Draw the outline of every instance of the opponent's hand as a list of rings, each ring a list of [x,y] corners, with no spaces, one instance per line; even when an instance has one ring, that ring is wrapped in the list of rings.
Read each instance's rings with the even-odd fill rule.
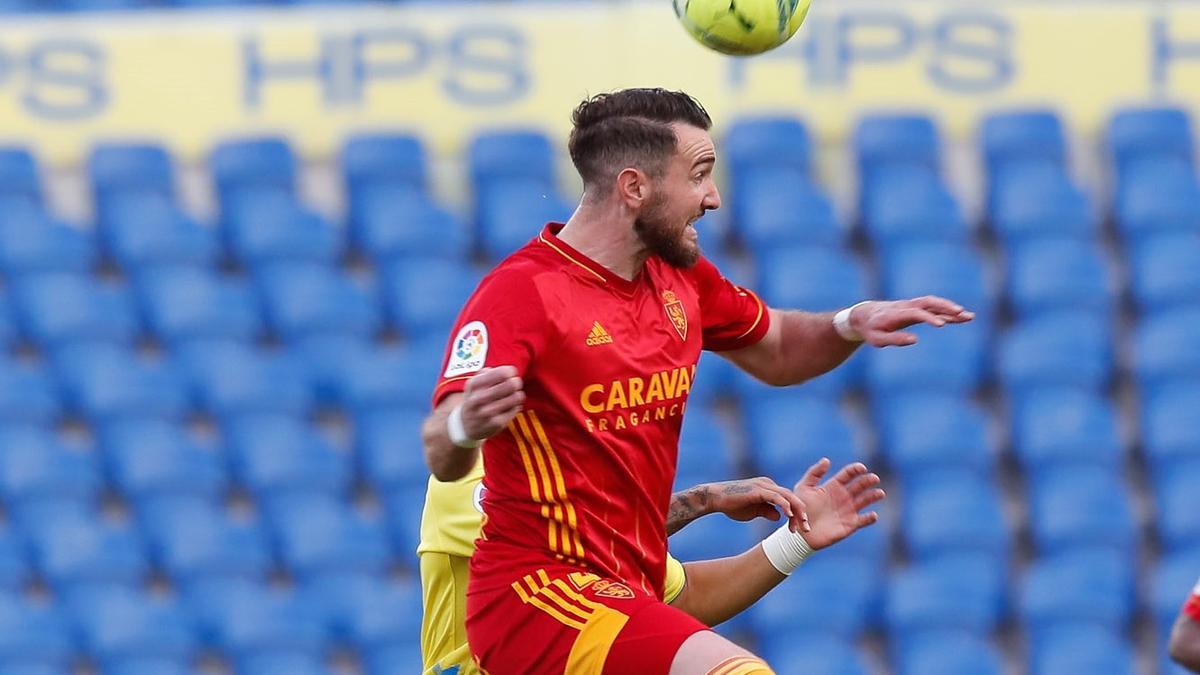
[[[796,485],[794,491],[807,507],[811,531],[804,533],[804,538],[815,551],[839,542],[861,529],[877,522],[878,517],[876,512],[858,513],[863,509],[884,499],[886,495],[883,490],[876,487],[880,482],[880,477],[874,473],[870,473],[863,463],[853,463],[841,468],[830,480],[820,483],[832,464],[828,458],[823,458],[810,468]]]
[[[877,347],[913,345],[918,341],[915,334],[902,330],[921,323],[939,327],[949,324],[968,322],[974,318],[974,313],[949,300],[935,296],[925,296],[918,298],[899,301],[874,301],[862,303],[851,311],[848,323],[867,343]]]
[[[522,381],[515,367],[506,365],[492,368],[485,368],[467,381],[461,406],[461,417],[464,429],[470,438],[480,440],[491,437],[501,430],[520,412],[525,398]]]
[[[789,520],[789,530],[807,533],[810,527],[806,504],[792,491],[777,484],[768,477],[753,478],[705,484],[698,486],[707,495],[709,512],[721,513],[734,520],[747,521],[760,517],[775,521],[779,520],[781,511]]]

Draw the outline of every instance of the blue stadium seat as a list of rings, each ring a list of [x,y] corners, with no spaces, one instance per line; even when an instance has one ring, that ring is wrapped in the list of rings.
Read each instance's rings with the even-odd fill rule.
[[[1133,572],[1128,551],[1117,552],[1110,549],[1077,549],[1054,556],[1038,558],[1028,567],[1019,589],[1018,611],[1025,627],[1036,635],[1053,629],[1055,625],[1087,624],[1112,631],[1124,631],[1133,615]]]
[[[1134,662],[1133,647],[1125,636],[1114,632],[1086,626],[1074,629],[1057,631],[1041,640],[1032,651],[1032,666],[1030,671],[1032,675],[1056,675],[1064,673],[1086,673],[1100,675],[1133,675],[1138,672]]]
[[[928,295],[936,295],[950,299],[976,313],[976,320],[988,323],[993,315],[993,300],[985,274],[987,267],[972,246],[948,242],[921,242],[895,246],[887,250],[882,263],[883,272],[881,283],[884,298],[905,299]]]
[[[574,207],[561,199],[556,191],[535,179],[523,177],[501,180],[494,180],[478,192],[477,233],[482,250],[489,259],[496,260],[508,255],[536,237],[548,222],[566,222]]]
[[[973,392],[981,386],[988,374],[984,371],[988,347],[985,341],[991,337],[984,323],[972,323],[944,326],[940,328],[923,325],[915,326],[906,330],[918,336],[917,344],[901,348],[871,349],[865,352],[865,382],[873,397],[917,390],[963,394]]]
[[[1194,263],[1200,259],[1200,233],[1180,233],[1146,237],[1131,247],[1129,260],[1131,269],[1130,293],[1143,315],[1157,313],[1181,305],[1200,306],[1200,267]]]
[[[257,275],[257,283],[261,293],[267,321],[274,332],[286,341],[319,334],[348,334],[366,337],[373,335],[378,329],[380,321],[376,303],[369,293],[335,268],[314,264],[278,263],[261,268]]]
[[[236,672],[240,675],[276,675],[282,673],[293,675],[332,675],[335,671],[326,665],[325,659],[320,654],[298,653],[288,650],[281,651],[266,651],[252,654],[237,660]],[[314,2],[326,0],[297,0],[304,2]]]
[[[1040,468],[1030,480],[1030,528],[1033,541],[1039,552],[1051,555],[1084,547],[1109,547],[1117,551],[1131,551],[1137,541],[1137,531],[1128,489],[1115,467],[1073,465],[1054,469]]]
[[[880,176],[865,194],[863,217],[867,234],[877,247],[883,248],[914,241],[946,241],[966,243],[969,231],[956,198],[932,174],[897,169]]]
[[[376,408],[365,411],[355,418],[355,454],[363,476],[374,486],[420,488],[426,481],[428,475],[423,452],[412,440],[420,437],[421,426],[427,413],[424,409],[413,406],[390,406]]]
[[[356,411],[369,410],[376,407],[390,407],[400,405],[423,407],[428,405],[435,385],[441,373],[445,352],[445,337],[423,339],[400,348],[386,347],[353,354],[344,359],[330,384],[332,401]]]
[[[160,419],[119,420],[100,429],[99,440],[112,483],[128,497],[142,499],[163,494],[190,494],[217,499],[227,487],[227,478],[222,459],[217,453],[203,447],[179,425]]]
[[[422,519],[426,491],[423,487],[418,489],[404,488],[385,490],[382,494],[391,546],[395,561],[399,561],[411,569],[417,566],[416,550],[420,539],[420,526]]]
[[[1076,389],[1045,388],[1034,390],[1022,395],[1013,402],[1012,439],[1015,454],[1027,471],[1036,472],[1056,467],[1090,465],[1113,469],[1121,467],[1125,457],[1125,450],[1118,431],[1116,411],[1107,399],[1098,394]]]
[[[135,289],[142,316],[150,332],[168,345],[192,339],[221,338],[250,341],[261,335],[263,329],[256,298],[245,284],[226,277],[222,277],[202,268],[183,266],[152,267],[138,273],[135,278]]]
[[[223,219],[222,232],[230,252],[240,261],[253,267],[269,262],[297,261],[332,263],[338,260],[344,248],[340,233],[327,219],[297,203],[291,195],[273,190],[253,190],[242,192],[226,209]]]
[[[134,270],[149,266],[166,265],[189,265],[203,267],[215,265],[220,252],[215,231],[200,224],[190,217],[168,198],[155,194],[135,193],[131,195],[117,195],[110,198],[105,210],[100,213],[97,230],[103,249],[118,265],[127,270]]]
[[[249,345],[231,340],[199,340],[182,344],[174,351],[179,370],[184,374],[192,394],[200,408],[218,416],[260,412],[278,412],[302,414],[310,410],[313,404],[313,394],[302,370],[289,355],[256,350]]]
[[[155,142],[100,142],[93,146],[87,159],[87,169],[97,210],[101,212],[116,195],[135,193],[142,194],[154,194],[171,199],[174,194],[174,167],[166,148]]]
[[[754,288],[769,305],[776,307],[790,307],[813,311],[830,311],[847,307],[868,297],[867,274],[861,262],[845,251],[814,246],[786,247],[761,252],[756,258],[757,278]]]
[[[740,239],[756,254],[781,246],[811,245],[838,246],[843,238],[843,233],[831,200],[801,172],[793,168],[747,170],[741,177],[740,201],[734,202],[736,228]]]
[[[50,425],[62,414],[62,407],[55,384],[46,370],[0,357],[0,424],[31,424]]]
[[[197,653],[199,646],[197,631],[188,615],[177,601],[138,590],[109,587],[86,589],[71,593],[68,604],[81,634],[83,648],[103,666],[111,660],[126,658],[131,656],[188,659]]]
[[[1094,237],[1098,229],[1099,219],[1093,210],[1086,193],[1073,184],[1061,168],[1036,165],[1014,167],[996,179],[989,206],[989,218],[999,238],[1009,245],[1044,237],[1068,237],[1084,240]]]
[[[514,129],[485,132],[478,135],[469,144],[467,157],[473,185],[478,189],[483,185],[498,178],[524,177],[533,179],[550,188],[555,182],[555,153],[548,138],[539,131]]]
[[[74,672],[69,665],[55,665],[43,663],[30,662],[23,660],[0,662],[0,668],[2,666],[6,675],[70,675]]]
[[[755,115],[739,117],[732,122],[722,140],[722,150],[735,186],[733,193],[741,200],[740,182],[747,171],[752,169],[773,168],[784,168],[798,171],[804,175],[809,175],[813,142],[808,129],[800,119],[789,115]]]
[[[301,578],[308,578],[322,573],[358,571],[377,573],[384,571],[389,557],[388,543],[381,520],[364,516],[339,499],[331,496],[323,497],[309,494],[279,496],[270,500],[266,509],[280,559],[291,572]]]
[[[795,631],[788,631],[788,640],[802,634],[825,631],[847,639],[856,637],[869,626],[873,609],[880,599],[881,591],[878,570],[873,562],[852,556],[841,555],[834,549],[813,556],[784,583],[762,598],[750,611],[752,625],[765,642],[781,637],[780,625],[796,626]]]
[[[771,665],[773,671],[779,675],[867,675],[873,671],[868,666],[862,651],[856,648],[853,641],[817,631],[800,635],[773,628],[776,637],[763,640],[761,654]]]
[[[350,470],[348,458],[301,420],[285,414],[274,413],[237,416],[225,425],[226,440],[233,470],[239,481],[257,495],[266,496],[295,492],[336,494],[344,491],[350,483]]]
[[[1113,303],[1109,286],[1109,273],[1101,253],[1096,246],[1072,238],[1041,238],[1008,248],[1007,298],[1018,318],[1032,318],[1069,309],[1089,311],[1101,315],[1113,312]]]
[[[720,516],[697,519],[669,537],[670,550],[678,559],[686,561],[716,559],[740,554],[756,545],[764,533],[753,526]]]
[[[744,410],[743,418],[748,449],[759,470],[785,484],[795,483],[808,467],[823,457],[829,457],[835,467],[862,459],[863,455],[851,423],[839,409],[836,403],[819,398],[799,397],[785,391],[777,395],[756,400]]]
[[[906,484],[902,537],[911,560],[922,561],[952,553],[981,553],[1005,561],[1010,551],[1011,536],[1003,513],[1001,501],[994,484],[969,471],[952,469],[934,474],[925,474]]]
[[[857,159],[869,181],[872,167],[889,164],[917,165],[936,170],[938,165],[939,145],[938,132],[932,119],[924,115],[907,113],[869,114],[858,122],[854,135],[854,147]]]
[[[190,664],[192,659],[182,659],[167,657],[148,657],[136,655],[124,658],[109,660],[101,669],[102,675],[195,675],[201,671],[194,669]]]
[[[0,269],[11,278],[26,275],[53,272],[87,273],[95,264],[97,257],[96,247],[88,233],[56,220],[35,206],[22,208],[6,203],[0,217]]]
[[[69,273],[56,272],[25,276],[15,281],[12,297],[15,305],[17,320],[25,336],[37,344],[51,347],[72,341],[107,341],[127,343],[133,340],[138,330],[129,298],[124,292],[106,284],[102,285],[90,277]]]
[[[961,630],[979,637],[988,635],[999,626],[1005,602],[1005,584],[1003,563],[983,554],[941,556],[891,573],[884,604],[885,621],[889,637],[895,643],[908,644],[928,632]]]
[[[1190,548],[1196,549],[1200,536],[1200,509],[1196,508],[1197,504],[1195,486],[1200,478],[1200,464],[1189,464],[1170,471],[1155,481],[1154,497],[1158,516],[1155,522],[1160,543],[1166,551],[1181,551]]]
[[[1172,157],[1191,162],[1193,154],[1193,139],[1190,119],[1186,111],[1176,108],[1131,108],[1118,111],[1110,121],[1109,140],[1120,170],[1131,162],[1144,158],[1155,158]]]
[[[360,198],[351,217],[348,235],[353,245],[368,257],[378,262],[399,258],[423,258],[434,257],[465,261],[471,253],[471,233],[465,223],[424,196],[408,190],[383,189],[371,189]]]
[[[203,497],[191,496],[168,496],[143,501],[138,507],[141,524],[147,538],[151,555],[174,582],[184,584],[200,579],[265,579],[272,566],[272,556],[267,535],[258,519],[233,517],[222,510],[218,503]]]
[[[221,203],[226,204],[234,192],[247,188],[267,187],[282,190],[290,194],[294,188],[297,162],[287,141],[281,137],[261,137],[226,141],[217,145],[210,157],[210,164]]]
[[[1200,579],[1200,551],[1193,547],[1191,550],[1167,554],[1160,557],[1150,575],[1150,586],[1146,599],[1147,608],[1156,625],[1158,634],[1169,634],[1173,623],[1180,614],[1181,609]]]
[[[1143,394],[1141,414],[1141,444],[1151,468],[1154,472],[1161,475],[1170,471],[1182,462],[1200,462],[1200,427],[1192,423],[1196,411],[1200,409],[1200,384],[1181,384],[1183,385],[1161,387]]]
[[[677,490],[705,482],[714,482],[731,479],[737,475],[736,460],[730,441],[730,433],[723,421],[712,414],[701,414],[693,410],[691,414],[685,415],[680,437],[676,482]],[[793,479],[789,476],[776,477],[782,483]]]
[[[0,196],[7,198],[17,198],[32,204],[39,204],[42,198],[42,193],[37,162],[31,153],[22,146],[0,146]]]
[[[1142,237],[1171,232],[1200,232],[1200,186],[1190,167],[1161,166],[1156,163],[1132,175],[1120,185],[1115,206],[1115,221],[1120,232],[1128,240],[1135,241]]]
[[[0,525],[0,594],[9,592],[20,593],[33,578],[27,547],[24,536],[15,531],[8,524]]]
[[[983,477],[995,464],[997,452],[988,433],[988,421],[985,411],[959,395],[933,392],[901,392],[873,401],[879,433],[880,447],[889,466],[905,476],[915,476],[927,471],[945,468],[960,468],[976,471]]]
[[[54,356],[54,367],[62,388],[63,400],[67,407],[95,423],[129,416],[180,419],[189,411],[189,402],[184,384],[170,363],[139,357],[133,351],[115,345],[82,343],[61,348]]]
[[[999,345],[997,369],[999,380],[1011,392],[1018,393],[1032,388],[1048,386],[1066,386],[1098,391],[1110,381],[1114,365],[1110,339],[1111,329],[1106,320],[1086,312],[1066,311],[1022,322],[1004,334]]]
[[[35,530],[28,530],[35,562],[43,578],[59,591],[79,585],[104,584],[120,584],[131,587],[142,583],[148,575],[149,565],[136,531],[130,523],[111,521],[74,508],[60,510],[57,514],[43,519]]]
[[[52,432],[41,427],[7,424],[0,428],[0,491],[9,503],[45,498],[68,499],[79,501],[93,500],[98,494],[102,483],[95,456],[90,452],[68,447],[58,440]]]
[[[185,596],[208,643],[239,659],[274,652],[284,652],[316,657],[322,654],[328,645],[329,637],[320,605],[306,594],[289,589],[268,586],[246,580],[212,579],[189,584]],[[290,670],[277,670],[273,672],[294,672]]]
[[[1138,324],[1134,334],[1134,373],[1139,385],[1145,390],[1150,390],[1172,382],[1200,382],[1200,352],[1195,347],[1200,341],[1200,306],[1149,317]]]
[[[59,606],[35,601],[16,593],[0,592],[0,663],[4,664],[4,672],[23,673],[20,666],[26,666],[31,674],[37,672],[36,667],[46,667],[48,672],[69,672],[69,663],[75,653],[75,640],[72,627]],[[62,670],[48,670],[55,667]]]
[[[15,312],[6,294],[0,292],[0,346],[6,349],[9,348],[19,341],[19,334],[17,328],[15,317]]]
[[[390,675],[391,673],[414,672],[422,668],[422,656],[419,643],[415,639],[397,644],[391,644],[371,650],[363,655],[363,663],[366,675]]]
[[[329,575],[313,581],[312,590],[322,601],[335,635],[364,651],[383,646],[407,642],[420,632],[421,587],[413,578],[407,577],[398,579],[364,574]]]
[[[422,193],[426,188],[427,175],[425,150],[420,139],[412,135],[397,133],[368,133],[352,135],[345,141],[341,157],[341,166],[348,194],[353,196],[366,188],[382,185],[410,187]]]
[[[1067,144],[1062,122],[1057,113],[1047,109],[1026,109],[992,113],[985,116],[982,121],[980,135],[981,146],[989,174],[994,175],[1013,163],[1033,161],[1047,161],[1060,166],[1065,164],[1067,157]]]
[[[731,362],[713,353],[702,352],[697,367],[695,376],[689,398],[689,404],[701,406],[711,406],[727,399],[731,394],[738,378],[750,377],[741,373],[740,369]]]
[[[974,635],[964,630],[946,630],[923,635],[915,640],[898,644],[894,647],[893,663],[896,675],[1000,675],[1004,672],[1002,656],[986,636]]]
[[[380,282],[386,313],[392,325],[407,336],[420,338],[430,334],[448,339],[458,312],[476,288],[482,275],[468,264],[441,260],[420,260],[410,259],[393,262],[383,269]]]

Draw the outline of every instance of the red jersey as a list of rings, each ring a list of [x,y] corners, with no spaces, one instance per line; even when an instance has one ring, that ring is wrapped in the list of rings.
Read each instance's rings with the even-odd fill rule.
[[[727,281],[705,258],[689,269],[677,269],[652,256],[634,280],[624,280],[555,237],[562,224],[551,224],[536,238],[500,263],[480,284],[458,318],[433,398],[435,406],[447,394],[464,390],[466,380],[484,367],[514,365],[523,379],[526,402],[513,423],[483,444],[486,515],[471,566],[471,583],[482,590],[510,585],[525,569],[563,563],[619,580],[648,594],[662,598],[666,553],[665,520],[675,474],[680,427],[701,349],[727,351],[754,345],[765,335],[770,320],[765,306],[754,294]]]

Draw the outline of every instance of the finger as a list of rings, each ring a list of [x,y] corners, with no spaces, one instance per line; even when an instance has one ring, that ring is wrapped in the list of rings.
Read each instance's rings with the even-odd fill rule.
[[[876,331],[871,331],[865,335],[866,341],[873,346],[879,347],[898,346],[909,346],[918,343],[918,337],[911,333],[899,331],[894,332]]]
[[[879,315],[879,328],[890,331],[903,328],[922,323],[940,327],[945,324],[945,319],[932,312],[916,307],[910,307],[882,312]]]
[[[496,415],[515,408],[519,410],[525,399],[525,394],[521,391],[517,391],[502,399],[488,403],[480,407],[480,414],[488,417]]]
[[[498,383],[518,376],[515,366],[508,365],[496,366],[498,367],[485,368],[468,380],[465,388],[470,391],[488,388]]]
[[[878,516],[876,512],[869,512],[864,514],[859,515],[856,522],[856,529],[860,529],[872,525],[878,521]]]
[[[834,480],[843,485],[847,485],[856,478],[867,473],[867,467],[862,462],[854,462],[843,467],[834,475]]]
[[[800,527],[802,531],[808,531],[810,527],[806,510],[806,506],[803,501],[792,491],[777,485],[773,489],[789,506],[789,513],[796,525]]]
[[[854,501],[854,507],[856,511],[860,510],[885,499],[886,495],[885,491],[881,489],[874,489],[857,496]]]
[[[518,377],[512,377],[497,382],[481,385],[469,392],[471,400],[479,401],[485,404],[508,396],[523,389],[523,380]]]
[[[772,506],[764,504],[758,510],[755,517],[762,517],[772,521],[778,521],[782,517],[777,509]]]
[[[847,490],[853,497],[879,484],[881,480],[877,474],[871,473],[859,477],[845,486]]]
[[[961,305],[945,298],[937,296],[929,295],[910,300],[910,304],[928,311],[945,316],[957,316],[966,311]]]
[[[831,463],[829,459],[823,457],[815,463],[809,468],[801,479],[800,484],[815,487],[819,484],[821,480],[825,475],[830,467]]]

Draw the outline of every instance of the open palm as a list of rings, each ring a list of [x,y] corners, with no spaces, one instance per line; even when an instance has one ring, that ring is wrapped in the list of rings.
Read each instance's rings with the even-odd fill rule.
[[[794,488],[795,494],[804,502],[811,529],[804,533],[804,538],[815,551],[839,542],[859,530],[876,522],[879,516],[874,512],[860,513],[861,510],[884,499],[886,492],[876,487],[880,482],[879,475],[869,472],[863,463],[853,463],[841,468],[833,477],[821,483],[831,464],[829,458],[823,458],[811,466]]]

